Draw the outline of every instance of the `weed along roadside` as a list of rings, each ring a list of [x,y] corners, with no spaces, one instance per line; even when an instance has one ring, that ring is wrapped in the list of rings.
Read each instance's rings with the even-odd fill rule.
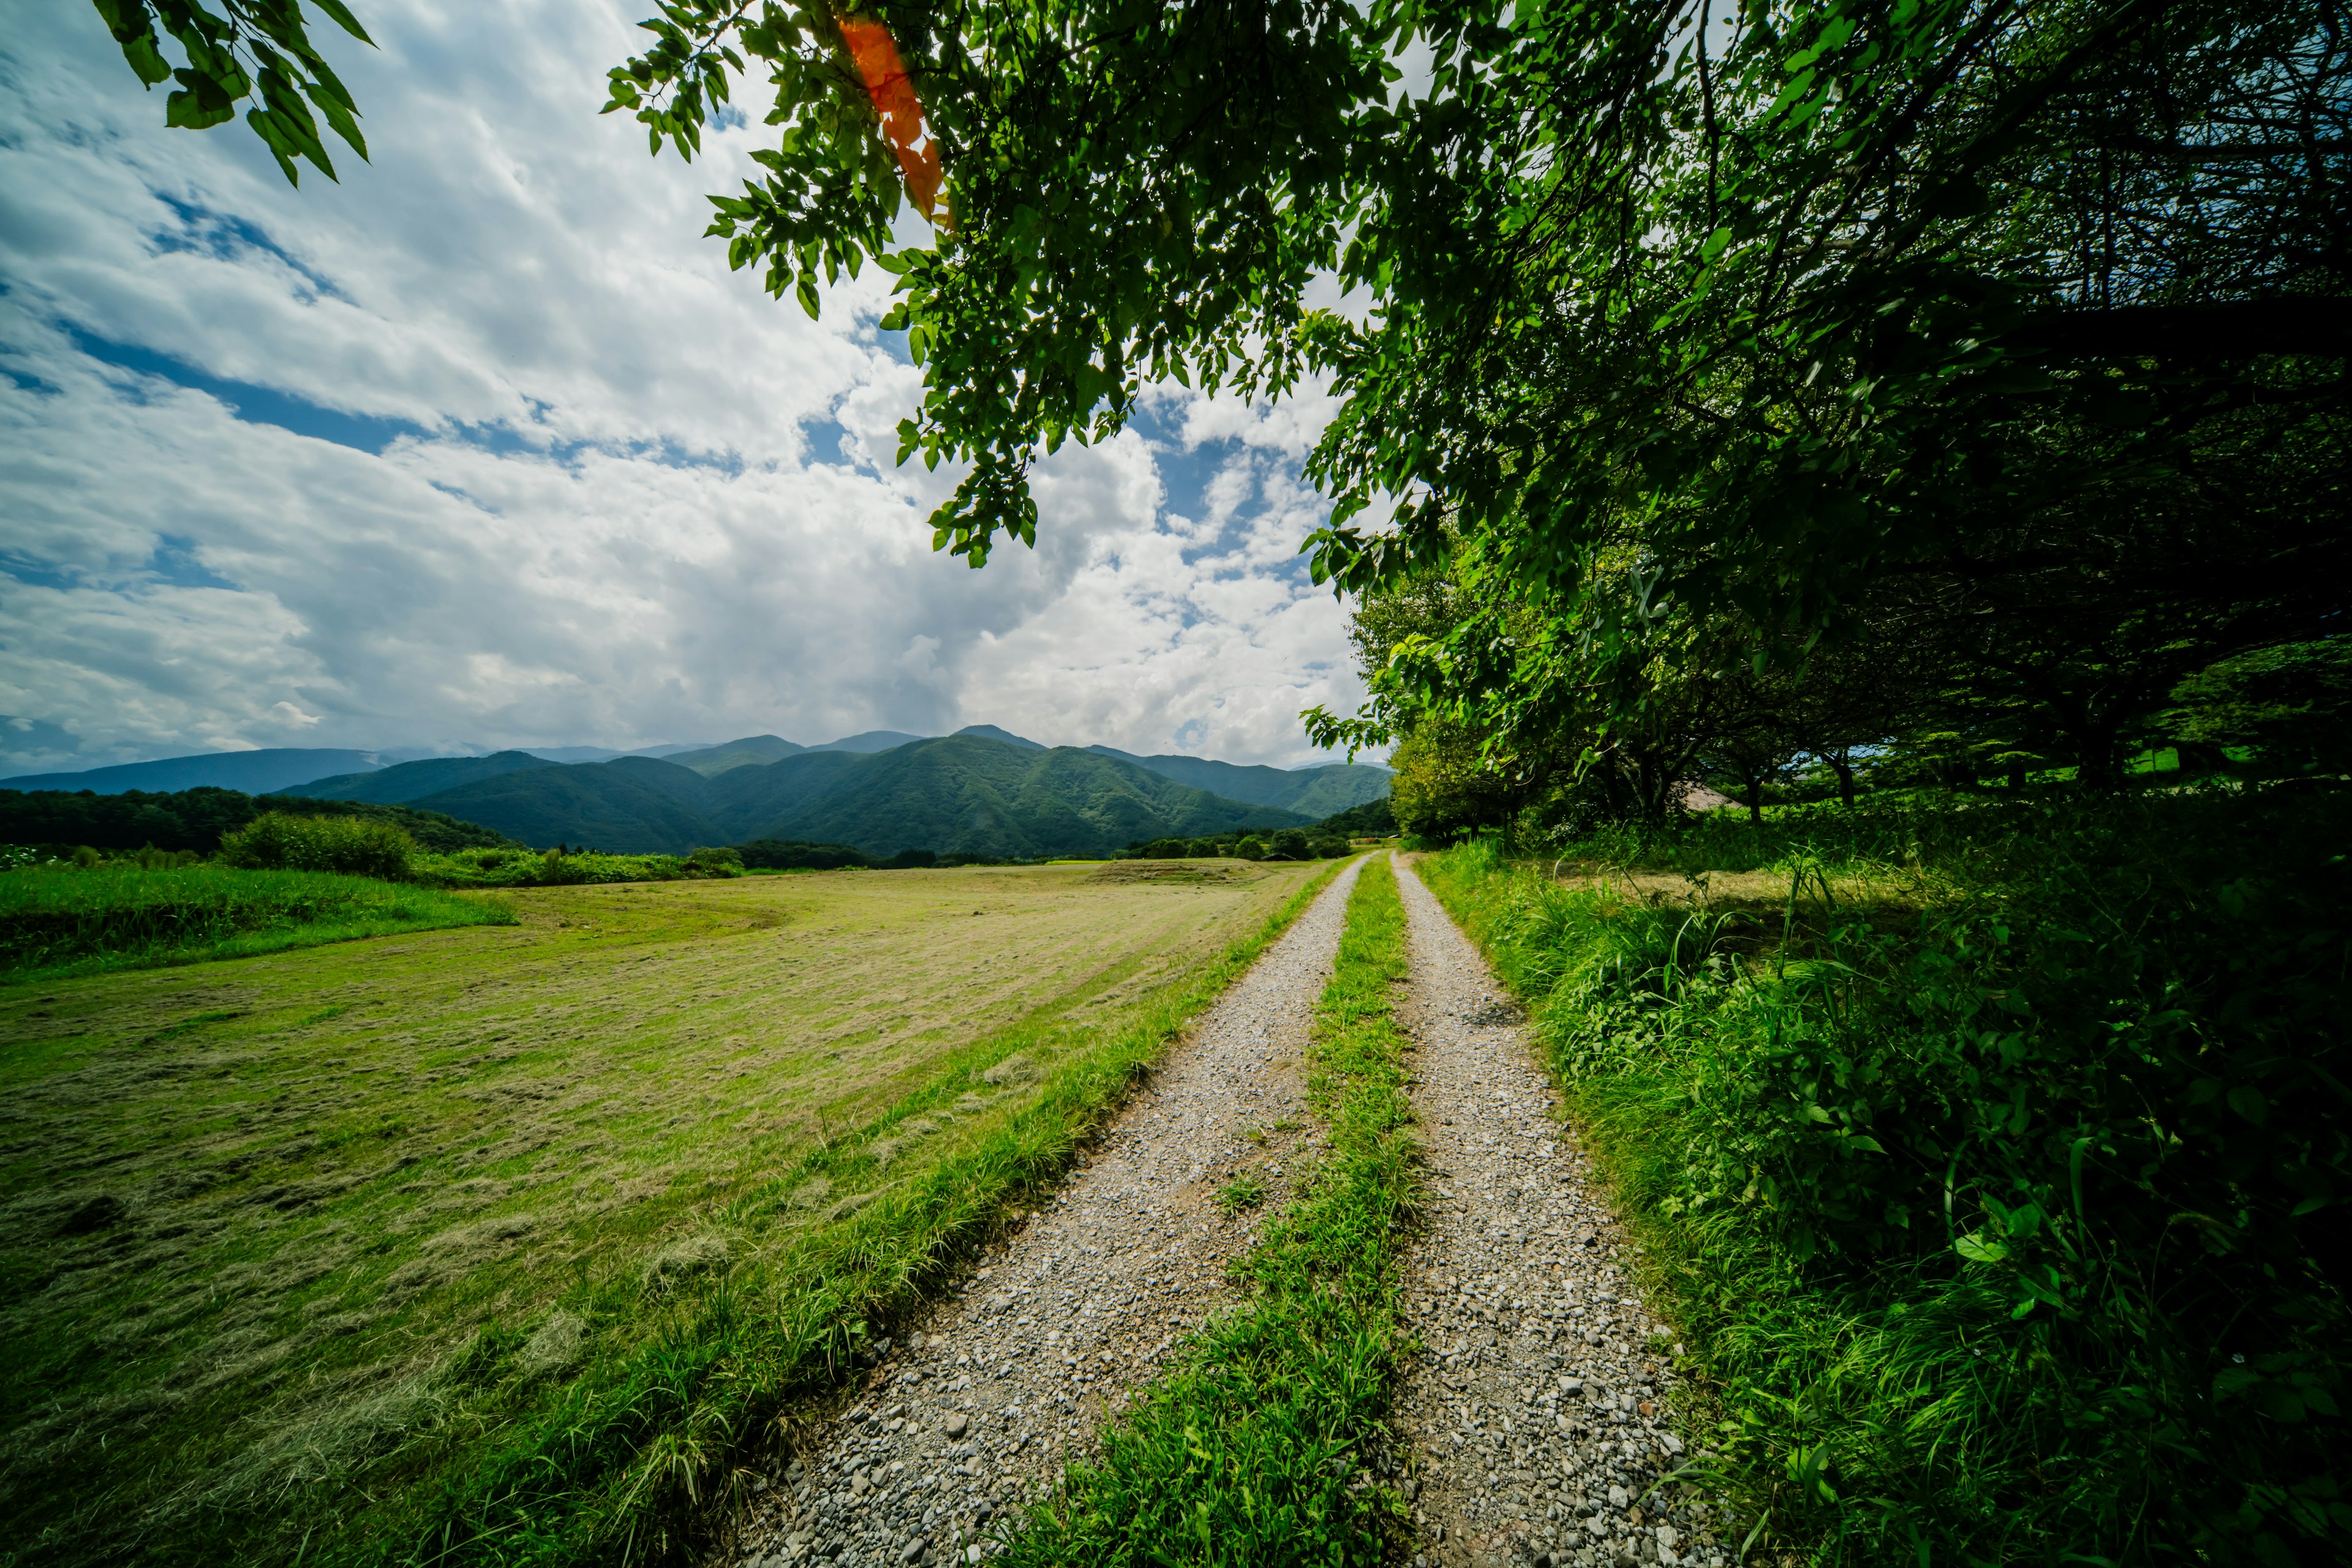
[[[1704,820],[1644,837],[1619,830],[1517,865],[1484,840],[1421,861],[1422,876],[1528,1005],[1547,1060],[1645,1259],[1640,1285],[1689,1342],[1690,1368],[1723,1417],[1696,1478],[1732,1493],[1748,1547],[1804,1563],[2062,1561],[2235,1564],[2342,1561],[2352,1545],[2352,1511],[2343,1498],[2346,1316],[2336,1203],[2352,1172],[2336,1052],[2344,999],[2343,821],[2325,799],[2186,793],[2149,800],[1916,805],[1897,797],[1749,824]]]
[[[535,1563],[679,1560],[718,1521],[784,1413],[819,1408],[868,1365],[897,1323],[1050,1185],[1169,1042],[1244,972],[1339,868],[1280,863],[1214,881],[1120,881],[1083,865],[517,890],[518,926],[289,952],[226,963],[88,976],[2,994],[8,1236],[5,1509],[19,1562]]]

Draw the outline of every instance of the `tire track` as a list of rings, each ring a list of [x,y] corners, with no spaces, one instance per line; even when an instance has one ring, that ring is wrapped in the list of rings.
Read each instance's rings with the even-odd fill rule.
[[[1414,1512],[1422,1542],[1415,1568],[1446,1565],[1696,1563],[1719,1568],[1729,1554],[1715,1536],[1718,1516],[1664,1476],[1681,1462],[1682,1443],[1666,1429],[1675,1382],[1669,1362],[1650,1342],[1664,1330],[1645,1312],[1623,1257],[1626,1242],[1588,1164],[1559,1121],[1551,1085],[1535,1064],[1528,1034],[1478,952],[1402,859],[1397,873],[1408,916],[1412,971],[1407,1019],[1416,1040],[1414,1090],[1430,1170],[1424,1198],[1430,1228],[1409,1268],[1404,1311],[1426,1348],[1407,1368],[1392,1417],[1402,1447],[1417,1450]]]
[[[826,1561],[851,1568],[980,1562],[1071,1459],[1093,1451],[1096,1429],[1168,1350],[1225,1297],[1224,1266],[1254,1241],[1258,1218],[1288,1194],[1284,1172],[1323,1142],[1306,1109],[1302,1064],[1313,1009],[1329,974],[1360,859],[1348,868],[1202,1017],[1108,1128],[1101,1145],[1064,1187],[880,1365],[856,1403],[828,1426],[820,1445],[752,1483],[759,1501],[716,1563],[773,1568]],[[1215,1195],[1244,1166],[1259,1170],[1268,1188],[1263,1208],[1229,1217]]]

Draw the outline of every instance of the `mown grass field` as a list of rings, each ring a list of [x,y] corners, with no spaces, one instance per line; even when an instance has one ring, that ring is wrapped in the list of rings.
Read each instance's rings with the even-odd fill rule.
[[[1052,1163],[1331,867],[1222,864],[1209,869],[1126,865],[814,875],[511,893],[520,922],[0,991],[0,1329],[12,1347],[0,1375],[0,1530],[21,1563],[412,1560],[427,1536],[457,1543],[446,1561],[560,1561],[593,1556],[627,1531],[641,1552],[677,1522],[648,1512],[704,1485],[774,1392],[817,1384],[853,1350],[865,1315],[891,1309]]]

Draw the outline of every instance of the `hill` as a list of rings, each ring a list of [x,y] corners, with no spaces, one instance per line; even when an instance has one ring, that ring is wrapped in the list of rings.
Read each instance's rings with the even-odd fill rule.
[[[766,769],[730,775],[726,817],[753,837],[809,839],[849,844],[878,856],[913,847],[1009,857],[1108,853],[1137,838],[1210,835],[1243,826],[1304,826],[1302,816],[1214,795],[1127,763],[1073,748],[1025,748],[1003,742],[960,735],[894,748],[818,782],[802,759],[789,759]],[[776,814],[763,820],[756,814],[772,805]]]
[[[810,747],[812,751],[869,753],[893,749],[925,738],[897,731],[871,731]]]
[[[709,784],[699,773],[673,763],[646,757],[624,757],[611,762],[518,770],[423,796],[414,805],[478,823],[536,847],[585,846],[617,853],[687,853],[696,847],[730,842],[731,838],[705,815]]]
[[[667,759],[709,777],[735,767],[770,763],[809,749],[770,733],[734,741],[701,750],[676,753]]]
[[[630,757],[606,763],[512,771],[416,798],[415,805],[480,824],[535,845],[583,844],[612,851],[683,853],[697,847],[767,839],[848,845],[879,858],[913,848],[1011,858],[1106,853],[1139,838],[1208,836],[1238,828],[1304,826],[1307,819],[1293,813],[1219,797],[1128,763],[1072,748],[1039,749],[976,736],[951,736],[868,752],[811,750],[704,774],[676,763]]]
[[[404,804],[440,792],[515,772],[545,769],[561,765],[523,751],[507,751],[482,757],[446,757],[404,763],[374,772],[319,778],[283,792],[317,799],[338,799],[383,804]]]
[[[974,723],[954,732],[958,735],[999,741],[1023,748],[1040,751],[1047,749],[1042,743],[1012,733],[993,725]]]
[[[1229,799],[1283,809],[1317,819],[1388,795],[1392,775],[1389,770],[1365,764],[1336,763],[1286,771],[1262,765],[1242,765],[1177,754],[1139,756],[1097,744],[1086,749],[1097,754],[1112,757]]]
[[[327,749],[265,749],[250,751],[204,753],[105,767],[82,772],[22,775],[0,781],[0,787],[26,791],[92,791],[102,795],[133,791],[170,793],[205,786],[261,795],[329,775],[348,775],[378,770],[383,765],[375,752]]]

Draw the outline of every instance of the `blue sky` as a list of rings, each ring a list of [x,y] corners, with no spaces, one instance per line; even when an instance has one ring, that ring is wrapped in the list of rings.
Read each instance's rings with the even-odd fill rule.
[[[1342,606],[1307,583],[1295,549],[1325,510],[1297,470],[1329,407],[1318,394],[1258,409],[1159,387],[1134,429],[1092,451],[1067,447],[1040,470],[1038,549],[1005,551],[982,573],[930,552],[926,518],[953,477],[890,467],[896,424],[919,400],[919,375],[876,330],[888,278],[877,268],[829,293],[821,321],[768,298],[701,236],[707,192],[730,190],[766,131],[755,121],[712,133],[704,161],[654,160],[624,117],[599,118],[603,72],[629,53],[641,0],[373,0],[360,10],[381,47],[329,46],[361,104],[373,157],[291,191],[249,132],[172,132],[79,0],[0,0],[0,775],[214,749],[638,744],[775,732],[804,742],[878,726],[929,733],[988,721],[1039,740],[1288,764],[1308,760],[1298,710],[1360,700]]]

